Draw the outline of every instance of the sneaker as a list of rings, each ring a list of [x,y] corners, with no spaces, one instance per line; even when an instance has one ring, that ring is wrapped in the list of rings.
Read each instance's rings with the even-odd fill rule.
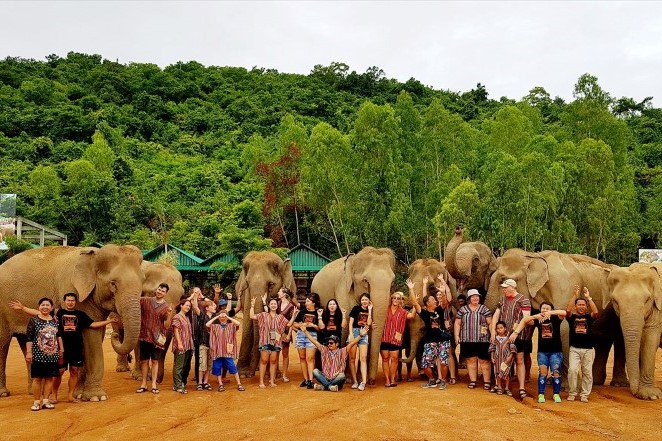
[[[351,387],[351,389],[357,389],[358,387],[358,383],[353,383]]]
[[[338,385],[333,385],[329,386],[328,390],[332,392],[338,392],[339,388],[338,390]]]
[[[31,407],[31,411],[39,411],[41,409],[41,405],[39,401],[34,401],[33,405]]]
[[[538,397],[538,403],[545,403],[545,399],[544,394],[539,394]]]
[[[307,387],[307,380],[304,379],[301,383],[300,386],[301,387]]]
[[[307,385],[307,389],[313,389],[314,387],[312,380],[308,380]]]
[[[584,403],[588,403],[589,402],[588,397],[582,397],[581,396],[580,401]]]
[[[313,389],[316,391],[320,391],[324,390],[324,387],[320,384],[314,384]]]
[[[439,390],[445,390],[446,388],[446,382],[442,380],[442,381],[439,382]]]
[[[360,391],[364,391],[365,389],[365,383],[361,382],[358,386],[358,390]]]
[[[436,382],[434,381],[428,381],[422,385],[422,388],[435,388],[436,386]]]
[[[575,395],[568,395],[567,400],[568,401],[575,401],[576,397]]]
[[[554,394],[553,397],[554,402],[557,403],[561,403],[561,398],[559,394]]]

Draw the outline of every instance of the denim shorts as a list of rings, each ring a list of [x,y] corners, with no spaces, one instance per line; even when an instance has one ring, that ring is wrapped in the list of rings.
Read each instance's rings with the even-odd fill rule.
[[[299,330],[296,336],[296,349],[316,349],[315,345],[308,339],[306,335],[303,331]],[[313,338],[317,338],[317,331],[309,331],[309,333]]]
[[[353,332],[352,336],[348,336],[347,343],[348,343],[352,340],[360,335],[360,328],[353,328]],[[368,336],[367,334],[363,336],[362,336],[358,343],[359,347],[361,345],[368,345]]]
[[[264,345],[263,345],[258,348],[260,352],[264,351],[265,352],[280,352],[281,350],[282,349],[272,344],[266,344]]]
[[[562,352],[547,353],[545,352],[538,352],[537,357],[537,361],[539,366],[544,366],[548,368],[552,373],[556,373],[560,372],[560,368],[563,360],[563,356]]]

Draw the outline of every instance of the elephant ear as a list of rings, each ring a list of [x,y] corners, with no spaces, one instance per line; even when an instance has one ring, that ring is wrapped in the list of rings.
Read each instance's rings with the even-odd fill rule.
[[[540,257],[529,256],[529,262],[526,273],[527,284],[531,298],[534,298],[540,290],[549,280],[549,275],[548,266],[546,260]]]
[[[291,259],[287,258],[284,261],[281,267],[280,274],[283,286],[289,288],[294,293],[296,293],[296,284],[293,276]]]
[[[93,249],[85,249],[81,251],[76,263],[72,282],[78,295],[78,300],[82,302],[92,293],[96,285],[97,271],[97,252]]]
[[[660,274],[657,267],[652,266],[651,268],[655,273],[655,278],[653,294],[654,296],[654,302],[655,306],[658,310],[658,311],[662,310],[662,282],[660,279]]]

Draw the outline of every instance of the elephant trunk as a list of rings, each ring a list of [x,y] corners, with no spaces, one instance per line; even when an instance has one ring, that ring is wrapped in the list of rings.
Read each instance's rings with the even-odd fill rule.
[[[621,325],[623,329],[623,333],[625,348],[627,373],[632,394],[636,395],[639,389],[640,381],[640,353],[643,324],[643,318],[629,320],[621,318]],[[640,322],[642,323],[637,323],[634,321]]]
[[[420,338],[416,337],[412,335],[410,338],[410,342],[409,355],[407,358],[402,360],[403,363],[412,363],[416,358],[416,356],[418,349]],[[411,319],[414,320],[416,319]]]
[[[140,293],[136,293],[135,295],[127,296],[129,299],[119,304],[118,311],[122,321],[124,330],[124,337],[121,341],[119,333],[114,331],[111,338],[111,343],[114,350],[121,355],[125,355],[132,351],[137,345],[140,332],[141,320]]]
[[[445,251],[444,256],[444,262],[447,269],[451,276],[457,280],[460,284],[460,280],[466,276],[460,273],[456,265],[456,260],[457,250],[459,246],[464,240],[462,230],[459,226],[455,228],[454,236],[448,244]]]

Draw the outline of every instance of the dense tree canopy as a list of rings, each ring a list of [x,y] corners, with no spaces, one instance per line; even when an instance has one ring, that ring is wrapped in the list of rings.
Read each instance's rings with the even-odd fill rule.
[[[401,84],[375,66],[360,74],[339,62],[315,66],[309,75],[284,74],[271,69],[204,66],[196,62],[180,62],[162,69],[154,64],[119,64],[95,55],[72,53],[63,58],[51,54],[43,62],[10,57],[0,62],[0,193],[18,193],[18,214],[68,233],[71,243],[122,242],[149,248],[168,240],[201,256],[307,244],[334,258],[368,245],[392,247],[404,263],[420,257],[439,256],[457,223],[463,224],[470,238],[487,242],[497,253],[514,246],[530,250],[554,249],[591,255],[621,265],[635,259],[637,247],[657,247],[662,229],[662,109],[652,108],[651,99],[613,98],[591,74],[582,75],[574,86],[572,103],[551,96],[540,86],[521,99],[490,99],[484,84],[464,93],[431,89],[413,78]]]

